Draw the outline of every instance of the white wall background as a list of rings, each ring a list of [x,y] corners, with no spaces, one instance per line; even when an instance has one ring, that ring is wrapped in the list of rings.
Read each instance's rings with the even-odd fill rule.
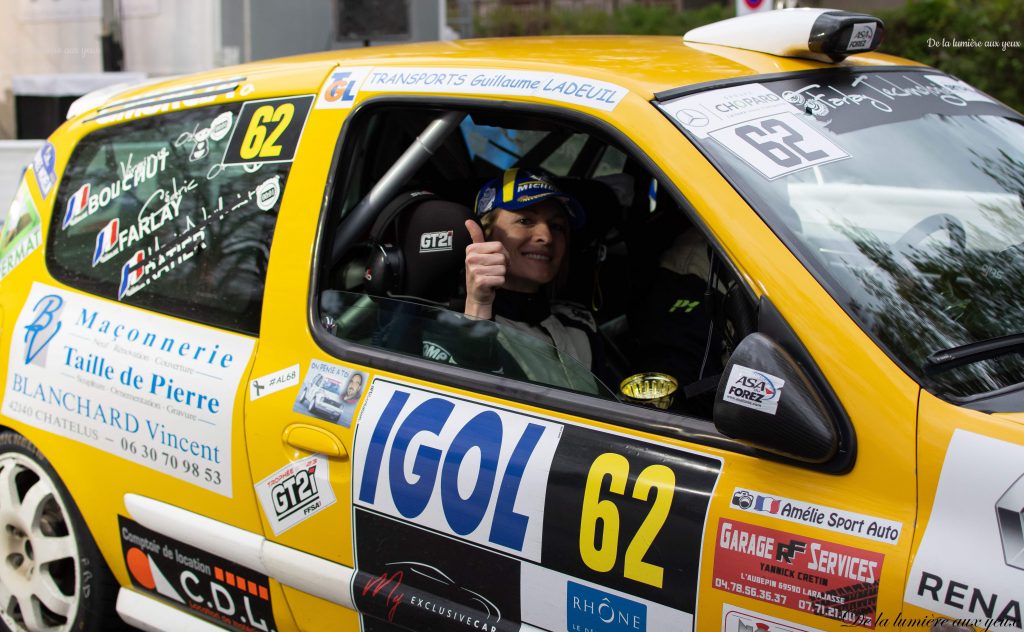
[[[101,72],[101,0],[0,0],[0,138],[14,138],[16,134],[11,75]],[[187,73],[214,67],[218,59],[220,44],[220,2],[216,0],[121,0],[125,57],[125,70],[143,72],[153,76]]]

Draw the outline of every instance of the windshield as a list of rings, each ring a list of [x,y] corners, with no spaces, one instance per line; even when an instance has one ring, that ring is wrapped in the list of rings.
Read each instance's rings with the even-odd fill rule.
[[[1012,353],[940,371],[928,358],[937,352],[1024,331],[1024,129],[1020,116],[957,80],[930,70],[852,72],[837,70],[704,91],[663,102],[658,106],[704,151],[861,327],[927,389],[956,401],[1024,381],[1024,361]]]

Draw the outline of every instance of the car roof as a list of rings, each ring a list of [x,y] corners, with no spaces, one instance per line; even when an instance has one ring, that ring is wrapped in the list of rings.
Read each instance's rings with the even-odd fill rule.
[[[768,74],[827,68],[920,65],[908,60],[877,53],[858,54],[836,64],[769,54],[717,45],[684,42],[683,36],[548,36],[458,40],[336,50],[268,60],[179,77],[126,90],[91,106],[86,112],[151,95],[157,95],[201,84],[244,78],[255,86],[247,98],[256,99],[262,96],[316,92],[333,67],[407,67],[483,68],[563,73],[613,83],[645,98],[651,98],[659,92],[690,85]]]

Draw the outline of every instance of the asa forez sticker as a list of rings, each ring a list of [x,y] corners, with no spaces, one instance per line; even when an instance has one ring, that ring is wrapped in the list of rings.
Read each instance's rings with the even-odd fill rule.
[[[229,497],[232,493],[231,432],[236,396],[253,348],[253,339],[161,316],[35,283],[14,325],[2,410],[2,414]]]
[[[294,412],[322,419],[348,427],[353,420],[366,378],[366,374],[353,369],[316,360],[313,360],[293,406]]]
[[[245,102],[238,114],[235,126],[222,160],[221,165],[243,165],[261,163],[289,162],[293,160],[315,95],[305,95],[293,97]]]
[[[730,507],[744,511],[776,518],[800,524],[817,527],[845,534],[858,536],[889,544],[897,544],[902,530],[902,523],[820,505],[736,487],[730,502]]]
[[[904,599],[910,603],[972,625],[996,629],[1024,629],[1021,604],[1024,600],[1024,446],[983,436],[958,429],[954,433],[946,453],[927,526],[912,566]]]
[[[275,535],[279,535],[335,503],[336,497],[330,484],[329,461],[324,455],[315,455],[290,463],[262,480],[255,486],[258,497]]]
[[[785,607],[840,621],[848,625],[874,628],[880,576],[885,555],[878,553],[723,518],[719,520],[713,571],[715,588]]]
[[[549,629],[590,629],[595,622],[592,610],[607,602],[598,618],[614,610],[615,629],[692,629],[703,536],[709,502],[723,465],[718,458],[565,422],[380,378],[372,381],[357,423],[354,447],[353,501],[356,507],[355,545],[360,573],[365,553],[385,546],[376,528],[359,528],[360,516],[371,513],[383,519],[417,527],[406,536],[415,551],[433,550],[435,544],[423,534],[432,533],[447,538],[450,559],[429,562],[417,557],[408,558],[437,566],[449,577],[471,578],[494,572],[474,565],[458,550],[477,549],[511,562],[515,571],[501,571],[510,583],[499,591],[518,605],[501,607],[503,619]],[[377,617],[390,605],[379,596],[396,590],[392,572],[376,585]],[[418,574],[403,571],[403,585],[428,590]],[[396,618],[405,606],[392,599]],[[365,571],[379,578],[380,566]]]
[[[42,244],[41,220],[37,208],[26,183],[23,179],[0,229],[0,279],[4,278]]]
[[[276,632],[267,577],[201,550],[148,529],[122,516],[118,516],[120,535],[125,563],[134,588],[186,609],[190,613],[231,629],[246,632]]]
[[[329,77],[320,90],[317,107],[350,107],[359,92],[382,93],[429,93],[532,97],[545,99],[608,111],[613,111],[629,91],[625,88],[608,82],[566,74],[536,71],[499,69],[443,67],[361,67],[338,69]]]
[[[772,415],[776,413],[785,383],[783,379],[754,369],[737,364],[732,367],[724,391],[723,400]]]
[[[727,603],[723,605],[723,613],[722,632],[818,632],[816,628],[810,628],[763,614],[734,606]]]
[[[261,377],[255,378],[250,381],[250,400],[254,401],[266,396],[299,384],[300,367],[299,363]]]

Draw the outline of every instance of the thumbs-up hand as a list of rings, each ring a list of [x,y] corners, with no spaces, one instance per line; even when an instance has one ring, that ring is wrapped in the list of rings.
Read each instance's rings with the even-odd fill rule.
[[[483,231],[479,224],[472,220],[466,220],[465,224],[473,242],[466,249],[466,286],[467,294],[465,315],[488,319],[492,317],[492,306],[495,295],[495,290],[504,284],[509,262],[509,253],[500,241],[486,241]]]

